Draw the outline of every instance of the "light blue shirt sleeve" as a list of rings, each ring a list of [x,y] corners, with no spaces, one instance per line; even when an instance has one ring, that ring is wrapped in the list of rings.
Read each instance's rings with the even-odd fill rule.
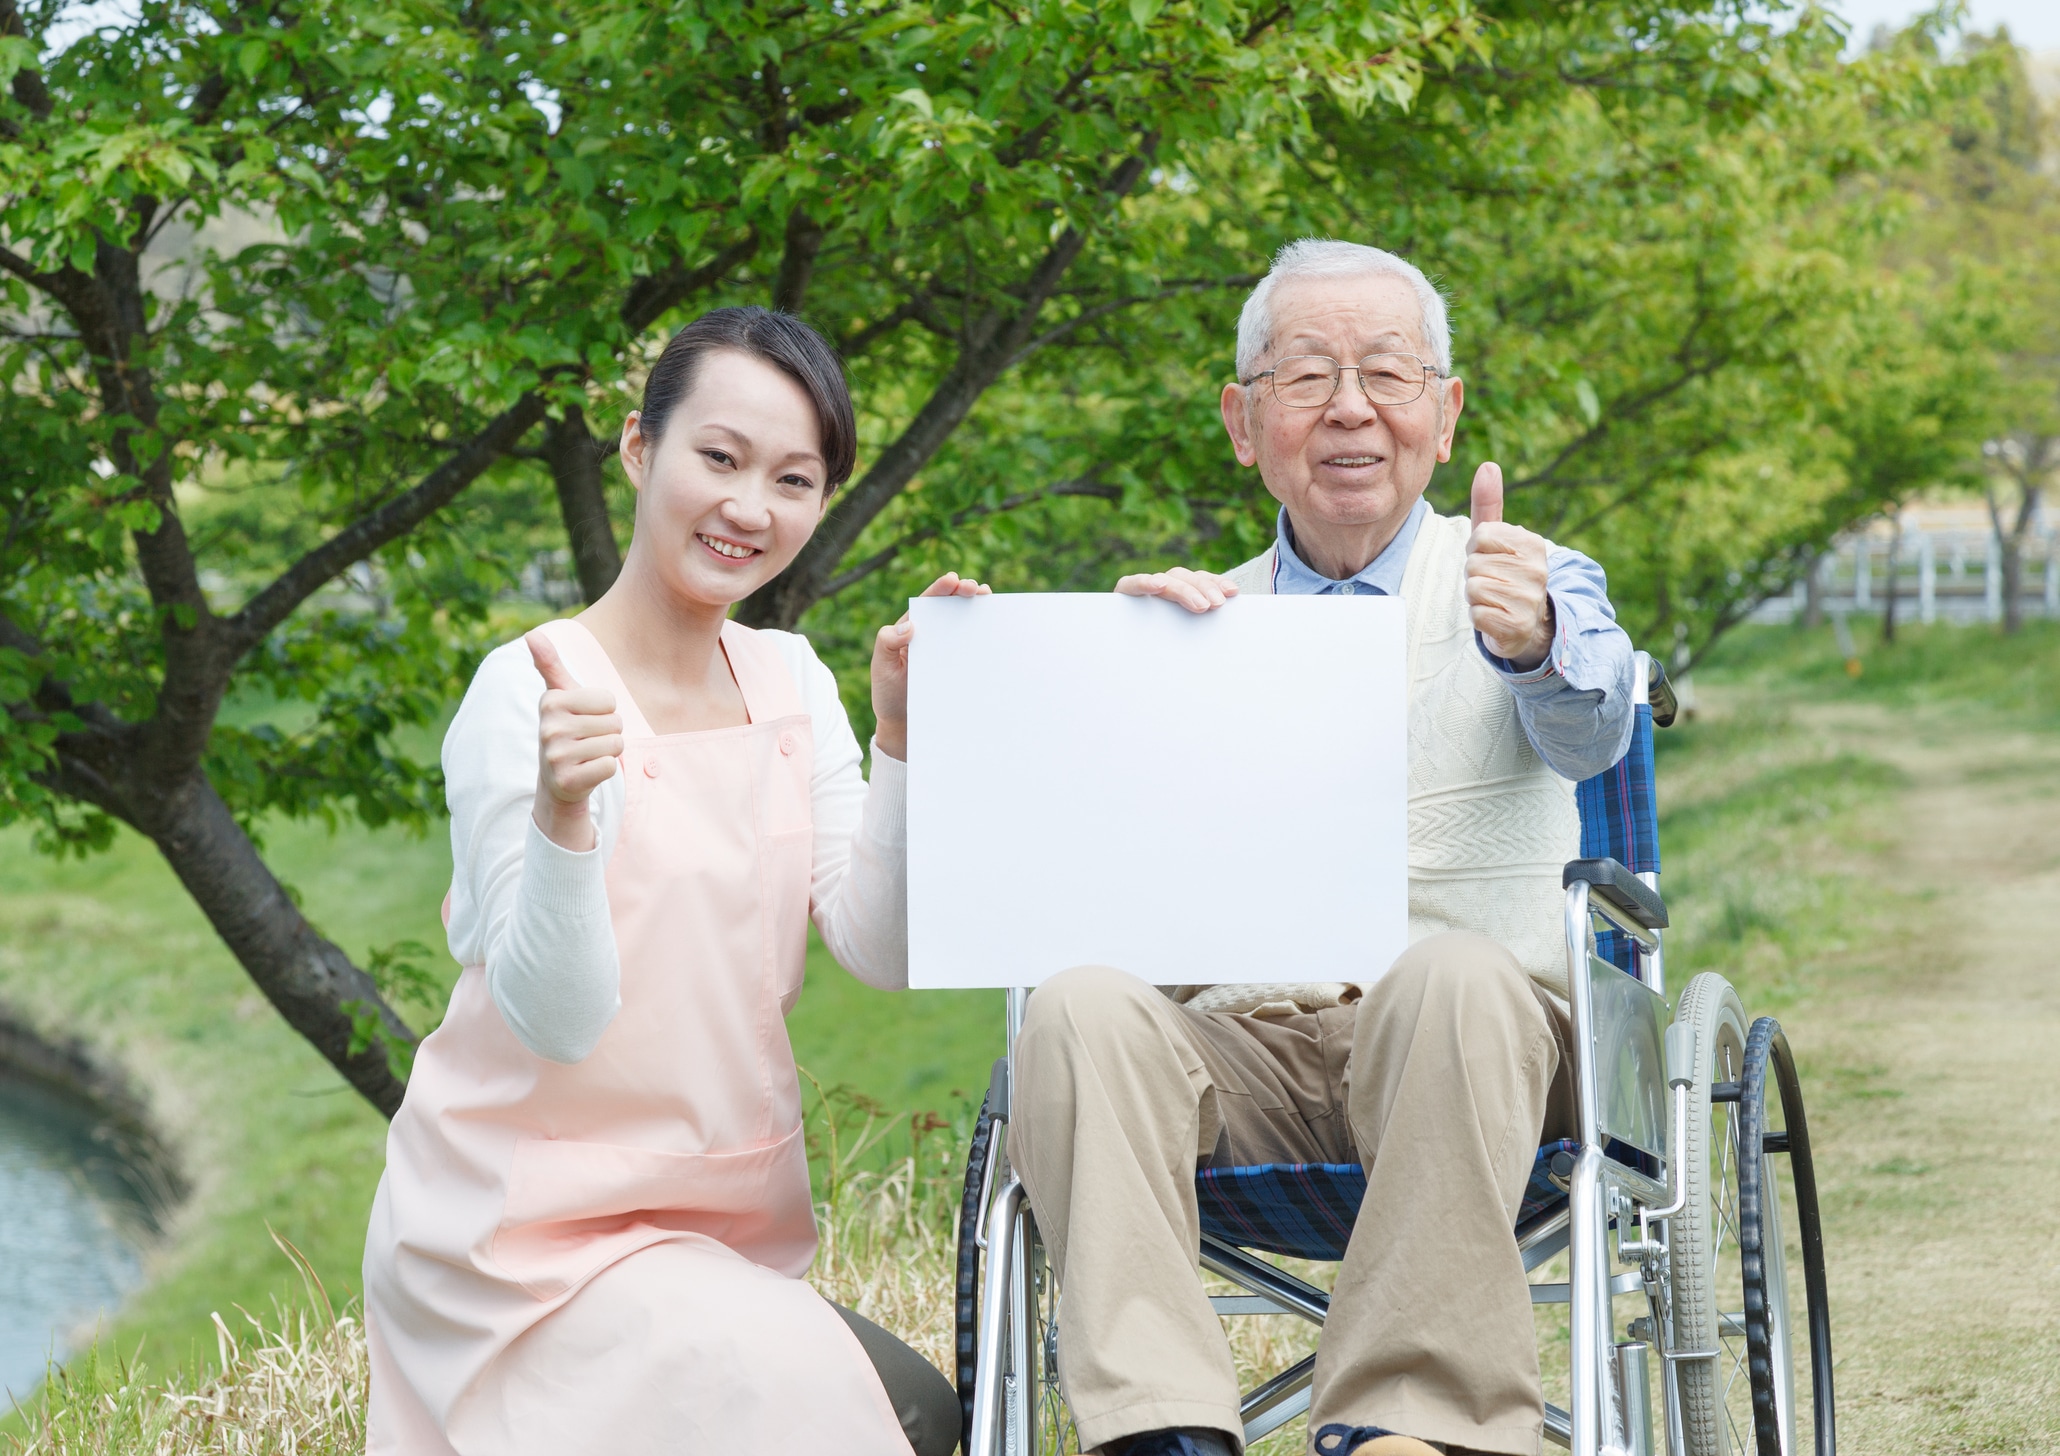
[[[1547,590],[1554,608],[1555,636],[1545,661],[1532,671],[1518,672],[1509,661],[1492,654],[1476,631],[1476,646],[1511,688],[1525,733],[1540,757],[1560,776],[1579,782],[1612,767],[1628,748],[1634,724],[1634,650],[1627,633],[1617,624],[1603,568],[1582,553],[1552,544],[1548,552]]]

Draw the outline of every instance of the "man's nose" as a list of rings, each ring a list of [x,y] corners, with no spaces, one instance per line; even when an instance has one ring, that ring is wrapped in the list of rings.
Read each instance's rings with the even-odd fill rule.
[[[1346,365],[1341,368],[1338,384],[1326,412],[1327,418],[1336,423],[1349,426],[1363,424],[1380,417],[1377,410],[1365,393],[1357,366]]]

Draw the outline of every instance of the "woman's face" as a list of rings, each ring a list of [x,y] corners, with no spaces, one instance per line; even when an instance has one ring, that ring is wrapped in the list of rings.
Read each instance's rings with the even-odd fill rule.
[[[640,495],[628,567],[654,572],[665,589],[700,604],[725,607],[742,599],[787,567],[808,540],[823,514],[827,477],[817,416],[807,392],[791,377],[764,359],[721,349],[702,358],[692,390],[674,407],[655,446],[643,438],[635,412],[625,421],[621,452],[625,470]]]

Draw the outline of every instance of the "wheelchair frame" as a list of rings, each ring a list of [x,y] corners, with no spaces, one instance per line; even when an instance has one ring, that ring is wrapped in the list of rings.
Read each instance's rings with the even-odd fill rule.
[[[1683,1428],[1680,1367],[1690,1361],[1723,1360],[1726,1351],[1676,1349],[1668,1223],[1687,1206],[1690,1178],[1684,1159],[1694,1072],[1693,1031],[1670,1023],[1662,940],[1668,918],[1654,872],[1635,874],[1613,858],[1569,862],[1562,876],[1579,1152],[1559,1154],[1552,1171],[1569,1198],[1515,1230],[1527,1274],[1564,1250],[1571,1256],[1567,1282],[1531,1284],[1533,1304],[1569,1304],[1571,1409],[1545,1405],[1544,1435],[1579,1456],[1690,1456]],[[1007,992],[1007,1055],[998,1061],[976,1130],[962,1207],[958,1285],[958,1358],[966,1456],[1046,1456],[1037,1416],[1055,1399],[1058,1294],[1023,1186],[1007,1165],[1002,1133],[1010,1113],[1013,1053],[1029,990]],[[1709,1104],[1734,1103],[1743,1312],[1756,1456],[1796,1456],[1785,1265],[1780,1246],[1772,1156],[1789,1154],[1799,1217],[1810,1330],[1816,1456],[1835,1456],[1829,1328],[1821,1234],[1800,1087],[1785,1037],[1771,1017],[1752,1024],[1739,1079],[1707,1087]],[[1324,1290],[1204,1232],[1199,1261],[1245,1293],[1210,1297],[1219,1315],[1290,1314],[1322,1327],[1330,1304]],[[1315,1358],[1312,1354],[1244,1395],[1240,1407],[1247,1446],[1308,1411]],[[1636,702],[1650,702],[1659,727],[1672,723],[1676,702],[1663,674],[1642,651],[1636,655]],[[1617,1339],[1616,1298],[1641,1293],[1649,1314],[1630,1323],[1635,1338]],[[1632,973],[1598,955],[1598,930],[1624,938],[1632,948]],[[1662,1424],[1656,1447],[1648,1363],[1655,1344],[1661,1364]],[[1780,1094],[1784,1126],[1770,1127],[1764,1086],[1771,1068]],[[1759,1238],[1771,1226],[1773,1248]]]

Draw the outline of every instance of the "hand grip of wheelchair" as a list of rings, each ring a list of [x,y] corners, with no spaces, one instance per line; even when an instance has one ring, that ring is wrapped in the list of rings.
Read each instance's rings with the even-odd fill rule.
[[[1694,1028],[1686,1023],[1675,1023],[1667,1028],[1664,1038],[1664,1059],[1668,1085],[1674,1088],[1688,1087],[1694,1083],[1696,1046]]]
[[[1589,882],[1591,897],[1604,901],[1609,908],[1648,930],[1664,929],[1670,924],[1664,901],[1656,890],[1646,884],[1617,859],[1605,858],[1569,861],[1563,869],[1562,886],[1567,887],[1579,881]]]
[[[1655,727],[1668,727],[1674,723],[1678,715],[1678,699],[1663,666],[1654,656],[1649,662],[1647,692],[1648,703],[1652,710],[1652,720]]]

